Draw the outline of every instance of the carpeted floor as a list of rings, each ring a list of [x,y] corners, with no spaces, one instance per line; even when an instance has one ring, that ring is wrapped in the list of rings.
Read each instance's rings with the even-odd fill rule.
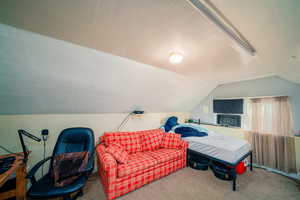
[[[254,168],[253,172],[248,172],[238,177],[237,184],[237,191],[233,192],[231,189],[231,182],[219,180],[220,179],[215,178],[211,170],[205,171],[200,171],[189,168],[185,168],[161,179],[153,182],[125,195],[117,199],[120,200],[203,200],[224,200],[278,200],[287,200],[300,199],[300,184],[290,179],[261,169]],[[105,199],[101,184],[97,176],[93,175],[86,186],[84,196],[79,199],[81,200],[100,200]]]

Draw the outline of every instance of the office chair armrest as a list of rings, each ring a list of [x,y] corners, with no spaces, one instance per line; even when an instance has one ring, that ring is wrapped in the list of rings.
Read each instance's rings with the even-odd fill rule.
[[[81,174],[83,174],[87,176],[89,176],[91,173],[92,175],[92,173],[94,169],[94,161],[95,151],[93,151],[89,157],[87,164],[86,170],[85,168],[82,172],[81,170]]]
[[[46,162],[52,158],[52,156],[46,158],[45,159],[40,161],[33,167],[32,168],[27,174],[26,178],[31,179],[29,180],[33,183],[37,182],[36,181],[35,175],[38,169]]]

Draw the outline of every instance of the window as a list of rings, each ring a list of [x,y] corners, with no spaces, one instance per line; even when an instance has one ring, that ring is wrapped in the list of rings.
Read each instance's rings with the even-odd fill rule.
[[[292,135],[292,117],[290,103],[288,97],[283,97],[258,98],[251,99],[249,105],[249,128],[253,131],[264,133],[270,133],[276,135],[283,135],[288,136]]]

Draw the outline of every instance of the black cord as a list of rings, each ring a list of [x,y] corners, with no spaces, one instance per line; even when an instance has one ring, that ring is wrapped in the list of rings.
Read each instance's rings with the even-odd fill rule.
[[[289,174],[285,172],[284,172],[274,169],[258,165],[254,164],[253,163],[253,168],[256,168],[261,169],[267,171],[271,173],[277,174],[285,177],[290,178],[294,180],[300,180],[296,178],[297,177],[289,176]]]
[[[0,145],[0,148],[7,152],[11,154],[17,154],[13,152],[4,147]]]
[[[45,152],[46,146],[46,142],[43,137],[43,160],[45,160]],[[44,165],[42,165],[42,177],[44,173],[43,174]]]
[[[4,147],[0,145],[0,148],[7,152],[7,153],[16,155],[21,156],[24,154],[20,153],[13,152]]]

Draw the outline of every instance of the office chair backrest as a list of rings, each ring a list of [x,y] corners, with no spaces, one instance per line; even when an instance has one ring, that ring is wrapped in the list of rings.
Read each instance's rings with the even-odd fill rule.
[[[93,156],[94,156],[94,135],[92,130],[88,128],[67,128],[69,129],[64,129],[60,134],[58,138],[52,154],[54,156],[60,154],[66,153],[77,152],[88,151],[89,153],[89,157]],[[93,157],[89,160],[89,162],[87,168],[87,170],[91,170],[92,172],[94,165],[94,161]],[[52,165],[52,160],[51,162],[51,167]]]

